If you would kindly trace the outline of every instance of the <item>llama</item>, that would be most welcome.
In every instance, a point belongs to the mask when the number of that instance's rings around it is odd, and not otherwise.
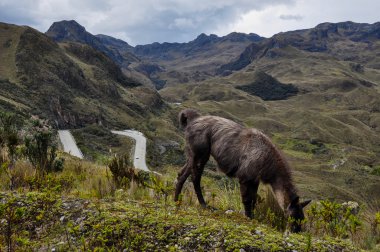
[[[200,182],[204,167],[211,154],[216,161],[220,170],[230,177],[236,177],[239,181],[241,195],[246,217],[252,218],[252,210],[254,209],[257,197],[257,192],[260,181],[266,184],[270,184],[277,202],[286,214],[294,219],[290,229],[294,232],[301,232],[301,222],[304,218],[303,208],[311,201],[300,202],[297,192],[292,180],[291,170],[285,159],[268,137],[258,130],[253,128],[246,128],[239,124],[225,118],[214,116],[201,116],[196,110],[190,109],[185,109],[179,113],[179,122],[181,127],[185,129],[185,136],[186,142],[185,151],[187,158],[186,163],[178,174],[174,200],[177,201],[182,189],[183,185],[191,173],[192,181],[199,202],[201,206],[206,207],[206,203],[202,194]]]

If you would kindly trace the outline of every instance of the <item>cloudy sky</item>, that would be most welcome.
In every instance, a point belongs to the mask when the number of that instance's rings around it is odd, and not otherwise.
[[[375,0],[0,0],[0,22],[28,25],[44,33],[54,21],[67,20],[75,20],[85,27],[88,31],[94,34],[100,33],[113,36],[124,40],[132,45],[156,42],[185,42],[195,39],[200,33],[215,34],[222,36],[234,31],[249,33],[255,33],[265,37],[269,37],[279,32],[313,27],[322,22],[334,22],[349,21],[371,23],[380,21],[380,0]]]

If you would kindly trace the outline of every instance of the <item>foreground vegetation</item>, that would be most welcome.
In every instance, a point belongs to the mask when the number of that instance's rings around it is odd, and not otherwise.
[[[103,251],[120,251],[124,249],[128,251],[151,251],[155,250],[168,251],[208,251],[218,249],[224,251],[230,251],[242,249],[246,251],[287,251],[291,250],[304,251],[356,251],[350,242],[329,237],[319,238],[313,238],[309,235],[286,235],[256,221],[251,221],[236,213],[228,214],[221,212],[213,212],[195,207],[178,207],[173,204],[156,199],[136,201],[126,198],[123,191],[117,191],[115,198],[104,200],[91,200],[72,198],[62,198],[56,194],[49,192],[30,192],[22,196],[18,195],[14,196],[2,195],[2,201],[3,217],[12,224],[11,230],[8,234],[6,227],[2,232],[1,242],[5,242],[14,250],[23,251],[27,250],[84,251],[90,250]]]
[[[290,234],[285,231],[286,219],[280,214],[266,188],[262,188],[254,220],[246,219],[241,212],[239,189],[233,181],[223,180],[215,180],[215,174],[208,174],[204,179],[204,188],[207,201],[218,210],[204,209],[199,207],[191,185],[186,183],[184,193],[179,203],[175,204],[172,199],[174,176],[173,167],[167,167],[166,176],[151,176],[129,168],[123,175],[122,179],[116,180],[115,176],[119,176],[114,166],[127,168],[128,162],[115,164],[106,167],[75,159],[60,153],[65,160],[64,171],[51,173],[37,179],[32,165],[25,161],[18,161],[15,167],[18,183],[13,191],[7,190],[7,183],[1,183],[0,204],[0,242],[2,250],[15,251],[52,251],[94,250],[101,251],[119,251],[124,249],[128,251],[145,250],[180,251],[208,251],[213,250],[232,251],[242,249],[248,251],[357,251],[357,246],[373,250],[379,241],[380,225],[379,212],[376,219],[371,219],[371,228],[364,221],[364,215],[350,214],[352,209],[329,201],[314,204],[307,212],[308,220],[304,225],[307,231],[300,234]],[[2,182],[8,181],[2,168],[0,176]]]
[[[79,160],[57,150],[53,130],[47,126],[45,122],[34,118],[29,122],[17,123],[13,115],[1,114],[0,119],[1,152],[0,169],[0,251],[86,251],[90,250],[101,251],[146,251],[208,251],[212,250],[233,251],[357,251],[359,247],[366,249],[379,249],[380,213],[375,213],[354,204],[339,204],[328,200],[314,203],[307,211],[307,220],[304,224],[305,232],[300,234],[288,234],[287,229],[288,221],[278,208],[269,189],[262,186],[254,220],[249,220],[243,216],[239,189],[237,183],[214,171],[207,169],[203,182],[206,199],[213,208],[203,209],[198,206],[195,194],[190,183],[185,184],[184,190],[179,202],[174,203],[172,197],[177,167],[167,166],[161,170],[163,175],[154,175],[133,170],[128,153],[124,152],[106,160],[102,159],[102,164]]]

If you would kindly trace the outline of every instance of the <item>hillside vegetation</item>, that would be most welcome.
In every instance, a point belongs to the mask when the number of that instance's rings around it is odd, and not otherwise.
[[[45,35],[29,27],[0,23],[0,112],[10,112],[21,121],[26,121],[26,127],[16,123],[1,136],[0,179],[0,222],[8,224],[0,227],[0,249],[31,250],[115,250],[215,250],[230,251],[243,249],[247,251],[358,251],[357,247],[378,250],[380,195],[380,98],[379,41],[378,24],[326,23],[311,29],[281,33],[267,39],[253,34],[232,34],[222,37],[203,34],[188,43],[166,43],[132,47],[122,41],[103,35],[92,35],[76,22],[57,22]],[[177,122],[178,111],[191,107],[203,113],[228,118],[248,127],[255,127],[265,132],[284,153],[294,171],[294,179],[301,197],[313,199],[315,204],[307,210],[306,232],[299,235],[286,235],[287,219],[281,214],[266,187],[260,193],[261,200],[253,221],[245,219],[241,214],[240,192],[236,182],[219,173],[212,159],[207,166],[202,183],[207,202],[219,210],[199,209],[191,184],[186,184],[183,197],[177,205],[172,202],[173,186],[177,172],[186,160],[183,153],[184,139]],[[132,168],[128,157],[134,142],[114,136],[109,130],[139,129],[148,139],[147,160],[150,168],[164,175],[159,177],[139,173]],[[53,129],[71,128],[88,161],[80,161],[56,150]],[[47,141],[43,159],[38,156],[37,143],[41,140]],[[359,214],[355,214],[343,203],[350,201],[359,204]],[[27,121],[38,117],[49,121],[44,125]],[[72,32],[62,33],[66,28]]]
[[[258,128],[268,134],[285,153],[295,170],[296,181],[305,197],[334,199],[343,201],[352,200],[363,203],[371,209],[378,209],[380,205],[380,195],[379,178],[376,174],[380,163],[380,145],[379,132],[380,126],[379,99],[380,71],[373,60],[379,52],[378,23],[372,25],[349,23],[323,24],[311,29],[281,33],[252,44],[234,61],[222,67],[220,77],[166,87],[159,92],[168,101],[180,103],[182,107],[196,108],[205,114],[219,115],[241,123],[247,126]]]
[[[5,24],[1,24],[1,66],[0,79],[2,86],[0,93],[3,109],[35,114],[48,118],[58,127],[77,127],[95,123],[114,126],[132,127],[154,113],[158,113],[162,109],[163,103],[158,93],[125,76],[120,69],[112,60],[102,53],[84,44],[73,43],[63,43],[59,45],[41,33],[28,27],[22,27]]]

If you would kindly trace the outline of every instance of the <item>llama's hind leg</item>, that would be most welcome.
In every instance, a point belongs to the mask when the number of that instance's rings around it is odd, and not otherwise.
[[[194,155],[188,145],[186,145],[184,150],[186,154],[187,158],[186,163],[178,174],[177,178],[175,194],[174,199],[175,202],[177,202],[182,189],[185,182],[191,173],[191,170],[193,166]]]
[[[189,159],[182,169],[178,174],[175,193],[174,200],[176,202],[177,202],[182,189],[185,182],[191,173],[191,169],[192,167],[191,162]]]
[[[245,215],[249,218],[252,218],[252,211],[254,208],[256,203],[257,195],[257,191],[259,183],[255,181],[240,181],[240,189],[242,200],[244,207],[245,211]]]
[[[206,207],[206,203],[203,196],[201,189],[201,185],[200,185],[202,173],[203,173],[204,167],[208,160],[210,155],[207,151],[201,155],[197,155],[194,160],[194,166],[192,170],[191,168],[192,174],[192,178],[194,189],[196,193],[199,202],[202,207]]]

